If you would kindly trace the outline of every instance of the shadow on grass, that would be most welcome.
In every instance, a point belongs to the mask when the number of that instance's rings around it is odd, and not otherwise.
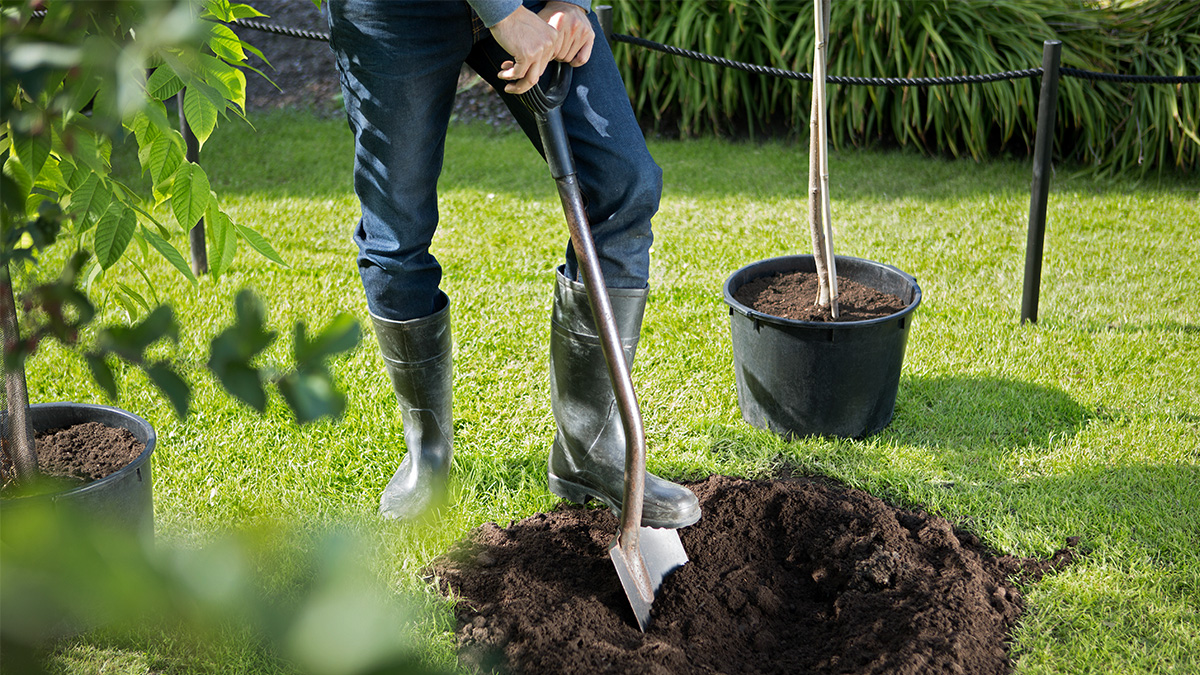
[[[966,376],[926,377],[904,376],[901,381],[892,423],[880,433],[867,439],[828,439],[800,438],[789,442],[771,435],[764,437],[756,430],[747,436],[734,429],[709,430],[717,434],[713,449],[720,454],[760,457],[762,452],[783,452],[789,445],[826,441],[838,444],[858,444],[882,440],[890,443],[939,449],[998,448],[1017,448],[1048,445],[1052,439],[1073,436],[1093,414],[1059,389],[1010,379]]]
[[[865,462],[864,469],[906,484],[914,479],[913,471],[921,472],[920,465],[937,474],[944,472],[974,481],[1009,482],[1009,462],[1015,453],[1028,448],[1047,448],[1078,433],[1096,415],[1056,388],[1003,378],[959,376],[917,377],[902,377],[893,420],[882,432],[865,439],[849,439],[812,437],[787,441],[771,433],[746,427],[711,429],[713,455],[736,463],[756,467],[755,471],[792,464],[803,473],[822,472],[826,463],[855,465]],[[897,463],[888,458],[899,453],[910,459]],[[955,479],[948,479],[941,487],[953,487]]]
[[[921,377],[902,377],[893,422],[883,433],[903,444],[946,449],[986,447],[991,448],[1013,448],[1048,445],[1053,437],[1074,436],[1088,419],[1090,412],[1059,389],[1012,379],[967,376]]]

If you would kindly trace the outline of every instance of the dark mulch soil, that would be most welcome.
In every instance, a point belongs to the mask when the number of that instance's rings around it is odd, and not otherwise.
[[[501,527],[487,523],[431,566],[442,591],[459,598],[457,635],[462,662],[485,672],[544,673],[944,673],[999,674],[1011,671],[1006,639],[1023,606],[1015,580],[1030,581],[1070,563],[1074,555],[1064,548],[1047,561],[992,554],[974,535],[957,529],[943,518],[891,506],[866,493],[804,478],[753,481],[716,476],[690,486],[700,498],[705,515],[697,525],[679,531],[691,561],[665,580],[654,606],[654,623],[645,635],[638,631],[606,548],[618,525],[608,511],[567,506]]]
[[[818,292],[818,276],[810,272],[790,272],[761,277],[744,284],[734,292],[734,297],[744,305],[763,313],[787,319],[803,321],[833,321],[830,308],[814,305]],[[838,284],[839,321],[858,321],[888,316],[904,309],[908,305],[897,296],[879,291],[851,280],[839,277]]]
[[[107,426],[96,422],[90,422],[36,434],[35,440],[39,471],[45,476],[55,479],[59,488],[85,484],[105,477],[123,468],[139,456],[145,447],[129,430]],[[10,460],[6,452],[3,459],[5,481],[4,488],[9,488],[9,479],[12,475]]]

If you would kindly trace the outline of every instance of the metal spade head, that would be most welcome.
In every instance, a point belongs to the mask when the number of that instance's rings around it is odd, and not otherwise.
[[[644,633],[651,623],[651,608],[657,593],[665,577],[677,568],[687,563],[688,558],[676,530],[644,527],[638,527],[633,541],[622,542],[622,537],[619,533],[609,545],[609,553],[640,628]]]

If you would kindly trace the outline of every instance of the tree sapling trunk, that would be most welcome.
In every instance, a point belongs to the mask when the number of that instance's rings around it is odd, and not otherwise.
[[[29,414],[29,401],[23,360],[18,355],[21,338],[17,318],[14,292],[9,268],[6,264],[0,270],[0,325],[3,337],[3,365],[5,385],[4,389],[7,414],[3,428],[3,448],[12,461],[15,481],[19,484],[26,484],[38,475],[38,465],[32,423]]]

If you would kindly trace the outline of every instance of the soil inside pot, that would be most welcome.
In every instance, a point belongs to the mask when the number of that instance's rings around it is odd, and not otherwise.
[[[867,493],[804,477],[754,481],[716,476],[690,486],[701,500],[704,516],[698,524],[679,531],[691,560],[664,581],[654,605],[654,623],[644,635],[638,629],[606,548],[617,531],[617,519],[606,511],[569,505],[501,527],[487,523],[429,567],[443,592],[458,599],[456,635],[463,664],[483,672],[544,673],[1009,673],[1012,666],[1005,641],[1023,606],[1017,583],[1034,580],[1073,561],[1070,549],[1059,550],[1050,560],[1022,559],[990,552],[977,537],[934,515],[890,506]]]
[[[762,313],[791,320],[821,322],[833,321],[829,307],[822,307],[814,304],[818,291],[818,276],[814,273],[796,271],[757,278],[744,284],[734,292],[734,298],[744,305]],[[897,296],[882,292],[849,279],[838,277],[839,322],[866,320],[888,316],[904,309],[908,304]]]
[[[88,422],[59,429],[45,431],[34,435],[40,472],[53,484],[52,489],[70,489],[98,480],[116,472],[136,459],[146,447],[129,430],[92,422]],[[3,457],[4,481],[2,493],[5,497],[26,496],[24,488],[17,496],[17,486],[10,483],[13,475],[11,460],[6,450]]]

